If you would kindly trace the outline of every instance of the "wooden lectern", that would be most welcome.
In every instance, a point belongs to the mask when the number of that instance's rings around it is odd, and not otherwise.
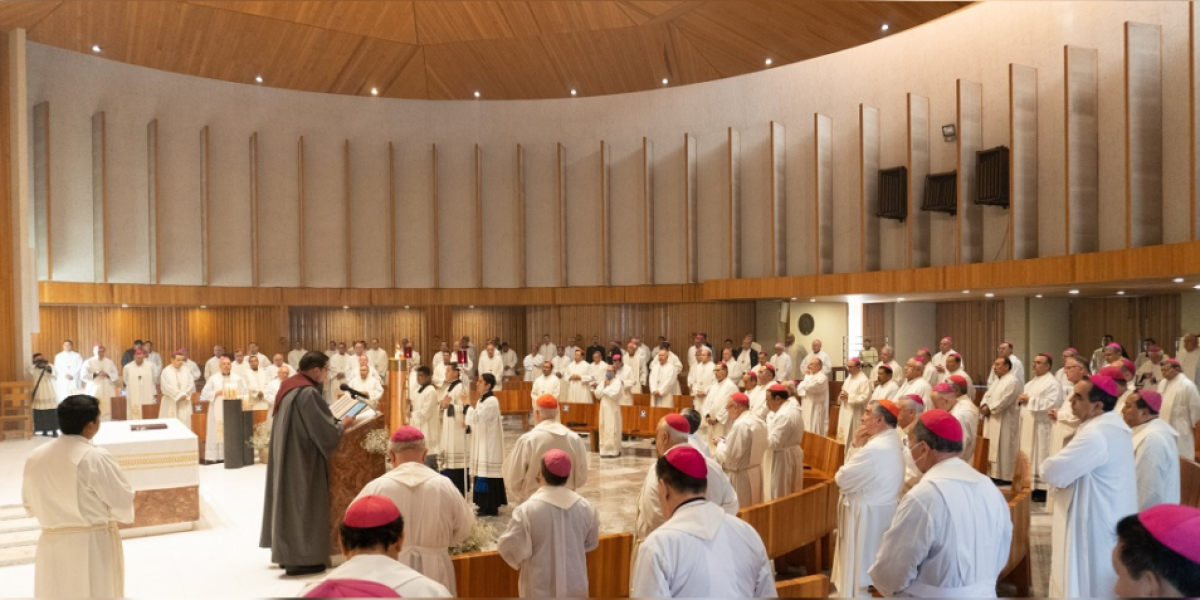
[[[386,470],[386,461],[384,455],[372,454],[363,448],[363,443],[370,431],[377,430],[387,431],[387,414],[380,413],[368,419],[356,422],[353,428],[344,432],[338,447],[329,461],[330,485],[330,513],[331,541],[330,556],[340,555],[339,540],[339,526],[347,508],[366,484],[384,474]]]

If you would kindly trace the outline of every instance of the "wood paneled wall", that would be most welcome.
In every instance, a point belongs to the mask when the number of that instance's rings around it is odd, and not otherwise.
[[[355,340],[369,341],[373,338],[379,338],[382,346],[390,351],[404,336],[413,339],[415,346],[424,354],[428,346],[425,310],[398,308],[360,308],[346,309],[324,308],[290,308],[288,312],[288,330],[292,339],[301,341],[307,350],[325,350],[329,341],[345,342],[349,345]]]
[[[863,304],[863,338],[872,339],[872,347],[879,348],[883,346],[888,335],[886,327],[886,312],[889,305],[884,303]]]
[[[480,308],[458,308],[453,310],[451,317],[451,341],[469,335],[472,345],[476,346],[479,352],[483,352],[484,340],[495,337],[508,342],[521,358],[527,353],[526,336],[526,309],[521,307],[482,307]]]
[[[26,364],[30,358],[17,355],[24,349],[24,345],[11,343],[20,338],[21,323],[17,291],[21,270],[14,254],[15,242],[9,237],[17,233],[15,208],[12,201],[10,132],[12,127],[10,106],[12,70],[10,66],[10,53],[9,36],[18,34],[0,34],[0,231],[7,232],[5,243],[0,243],[0,264],[11,280],[0,286],[0,338],[7,342],[0,345],[0,379],[10,381],[16,378],[21,371],[19,365]]]
[[[659,335],[666,336],[680,355],[693,333],[706,333],[714,348],[720,348],[724,338],[738,340],[755,329],[755,305],[751,302],[733,303],[648,304],[612,306],[558,306],[528,307],[526,322],[528,340],[540,340],[543,334],[549,334],[556,344],[579,333],[586,343],[592,335],[599,335],[604,344],[615,338],[625,342],[632,336],[641,335],[647,344],[653,345]]]
[[[236,348],[243,348],[250,342],[257,342],[262,353],[286,352],[288,331],[285,307],[239,307],[207,309],[168,307],[154,307],[144,308],[43,306],[40,310],[41,332],[33,335],[33,350],[52,356],[60,351],[63,340],[72,339],[76,350],[86,357],[90,356],[93,344],[103,344],[108,350],[108,356],[116,361],[135,339],[154,341],[156,351],[166,357],[181,346],[187,348],[191,358],[201,364],[211,355],[212,347],[219,344],[231,352]]]
[[[1155,295],[1135,298],[1088,298],[1072,300],[1070,310],[1070,344],[1086,356],[1100,346],[1103,335],[1111,334],[1117,342],[1124,346],[1131,358],[1140,350],[1140,340],[1149,337],[1155,339],[1169,356],[1176,353],[1176,341],[1180,335],[1179,325],[1181,321],[1181,297],[1177,294],[1165,295]]]
[[[996,348],[1004,339],[1004,305],[1002,301],[977,301],[973,302],[954,302],[938,303],[936,309],[936,325],[937,339],[928,340],[928,346],[932,352],[937,352],[936,345],[941,337],[950,336],[953,340],[953,346],[963,357],[967,372],[977,384],[984,384],[989,374],[992,362],[997,355]]]

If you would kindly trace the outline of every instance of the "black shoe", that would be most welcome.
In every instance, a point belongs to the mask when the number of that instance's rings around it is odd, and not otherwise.
[[[54,438],[58,438],[59,436],[58,432],[56,431],[51,433],[51,437]]]
[[[314,574],[323,572],[328,568],[323,564],[321,565],[296,566],[284,567],[287,576],[301,576]]]
[[[1041,503],[1045,503],[1047,500],[1047,490],[1035,489],[1032,493],[1032,498],[1033,502]]]

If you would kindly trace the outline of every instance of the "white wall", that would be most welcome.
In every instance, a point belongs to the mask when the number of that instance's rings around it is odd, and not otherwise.
[[[892,345],[895,349],[897,361],[903,363],[916,354],[921,347],[929,347],[932,340],[938,339],[936,329],[936,303],[904,302],[895,304]]]
[[[1053,357],[1055,370],[1061,367],[1061,355],[1063,350],[1069,346],[1070,300],[1062,298],[1029,298],[1027,307],[1028,339],[1026,344],[1030,360],[1024,364],[1031,365],[1033,357],[1040,353],[1048,353]]]
[[[144,250],[150,225],[145,217],[145,124],[159,120],[161,209],[165,224],[161,265],[163,283],[199,284],[199,130],[210,126],[215,225],[227,224],[214,237],[213,283],[249,285],[246,214],[248,138],[257,131],[260,137],[261,285],[298,284],[296,139],[305,136],[305,253],[309,286],[342,286],[345,278],[343,143],[350,141],[353,209],[378,215],[388,141],[396,145],[397,243],[404,252],[396,273],[401,288],[432,285],[432,144],[439,145],[438,196],[450,221],[439,226],[442,286],[470,285],[476,265],[475,240],[453,244],[446,238],[474,218],[474,145],[484,150],[483,213],[488,223],[510,211],[516,144],[526,148],[526,250],[529,286],[556,286],[556,143],[567,147],[566,199],[570,286],[599,282],[598,158],[600,140],[613,144],[613,205],[620,211],[635,206],[642,173],[636,162],[643,136],[653,141],[653,283],[684,282],[682,203],[684,134],[694,134],[698,142],[700,278],[726,278],[724,202],[727,127],[741,132],[743,276],[765,274],[762,213],[768,199],[768,124],[775,120],[787,128],[788,274],[813,273],[811,239],[813,112],[833,119],[834,271],[858,269],[859,221],[858,104],[880,109],[882,168],[904,164],[906,97],[909,92],[929,98],[932,130],[954,120],[956,79],[980,82],[984,91],[984,147],[1008,143],[1008,64],[1016,62],[1038,68],[1040,253],[1048,256],[1064,253],[1060,224],[1063,213],[1063,45],[1097,48],[1100,56],[1100,221],[1104,231],[1120,230],[1124,217],[1123,23],[1130,20],[1163,25],[1163,171],[1165,215],[1184,214],[1189,206],[1189,136],[1180,132],[1188,110],[1188,4],[1181,2],[989,2],[975,5],[917,28],[836,54],[731,79],[625,95],[534,101],[417,101],[316,94],[201,79],[132,66],[30,43],[28,58],[30,106],[47,100],[51,106],[53,270],[56,281],[93,281],[90,209],[91,193],[90,118],[97,111],[108,112],[110,187],[124,247],[110,249],[110,280],[148,283],[150,276]],[[358,213],[351,217],[355,287],[384,286],[388,253],[379,228]],[[518,286],[514,251],[495,240],[510,229],[498,228],[485,234],[485,286]],[[613,282],[640,283],[631,267],[642,251],[628,233],[641,220],[624,215],[614,219],[609,245],[622,246]],[[984,259],[1005,257],[1007,214],[985,207]],[[904,226],[884,223],[881,236],[884,267],[903,268],[908,249]],[[933,136],[932,171],[953,169],[953,148]],[[1166,219],[1165,242],[1187,240],[1187,220]],[[935,220],[931,231],[944,237],[954,230]],[[1102,236],[1106,248],[1122,242],[1123,235]]]
[[[843,366],[845,359],[845,343],[848,333],[849,305],[845,303],[807,302],[790,302],[789,307],[789,329],[804,346],[807,350],[812,351],[812,340],[821,339],[822,349],[829,355],[835,366]],[[803,313],[813,316],[815,327],[810,335],[801,335],[798,323]]]

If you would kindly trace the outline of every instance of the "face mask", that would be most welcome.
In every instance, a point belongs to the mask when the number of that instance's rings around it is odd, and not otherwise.
[[[615,375],[611,372],[606,372],[606,380],[611,380],[613,377]]]

